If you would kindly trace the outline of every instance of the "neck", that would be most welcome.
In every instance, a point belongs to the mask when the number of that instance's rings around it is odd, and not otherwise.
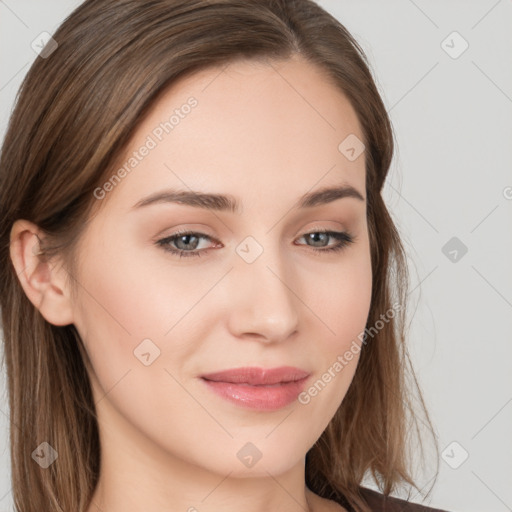
[[[133,512],[143,510],[150,512],[237,512],[267,512],[271,511],[290,512],[318,512],[319,498],[305,486],[305,459],[301,458],[295,464],[266,467],[264,455],[249,471],[235,455],[243,443],[238,440],[233,442],[234,448],[221,464],[209,460],[191,461],[186,446],[179,455],[158,445],[110,410],[99,422],[101,450],[101,461],[100,476],[87,512]],[[198,443],[207,441],[198,439]]]

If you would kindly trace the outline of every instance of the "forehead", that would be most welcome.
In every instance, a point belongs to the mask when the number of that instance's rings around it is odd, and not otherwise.
[[[113,174],[123,167],[123,177],[109,194],[127,202],[167,186],[233,194],[254,202],[264,193],[270,197],[277,190],[289,192],[291,196],[298,196],[317,185],[350,184],[364,193],[365,174],[364,155],[351,162],[340,149],[340,144],[348,137],[364,138],[357,115],[342,91],[332,83],[323,70],[301,59],[295,58],[283,61],[237,61],[223,67],[208,68],[179,79],[161,95],[143,121],[137,128],[126,150],[113,170]]]

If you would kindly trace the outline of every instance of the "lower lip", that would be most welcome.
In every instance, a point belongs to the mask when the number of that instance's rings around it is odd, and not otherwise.
[[[278,410],[294,402],[302,391],[307,377],[301,380],[273,385],[259,385],[261,386],[234,383],[211,381],[202,379],[208,386],[211,390],[227,400],[240,406],[258,410],[267,411]]]

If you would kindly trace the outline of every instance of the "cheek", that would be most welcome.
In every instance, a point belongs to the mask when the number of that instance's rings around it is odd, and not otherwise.
[[[325,340],[324,353],[329,354],[331,358],[334,353],[338,353],[351,343],[352,339],[364,330],[370,309],[372,289],[372,272],[370,255],[367,244],[363,244],[345,258],[341,257],[338,265],[323,269],[319,266],[320,270],[316,272],[315,281],[308,280],[307,289],[303,292],[306,296],[311,309],[317,314],[321,329],[317,332],[322,334],[322,339]]]
[[[116,243],[112,242],[112,248],[106,247],[101,254],[89,253],[88,258],[81,269],[79,280],[82,285],[78,311],[78,322],[82,324],[83,330],[89,332],[93,331],[115,344],[115,340],[125,340],[133,348],[144,339],[162,340],[199,300],[208,288],[210,281],[198,279],[194,274],[176,269],[170,273],[169,268],[173,263],[168,263],[165,257],[160,259],[150,258],[149,253],[157,249],[149,248],[145,250],[115,250]]]
[[[307,294],[313,300],[311,310],[319,312],[317,325],[312,330],[317,341],[316,350],[318,372],[314,379],[299,397],[299,403],[309,409],[312,417],[317,417],[321,423],[325,427],[335,413],[347,392],[356,370],[361,351],[363,348],[362,341],[371,304],[372,278],[371,260],[367,244],[353,253],[337,267],[335,272],[329,272],[328,286],[322,293],[322,288],[316,287],[316,292]],[[320,323],[321,329],[317,328]]]
[[[83,341],[90,359],[93,372],[97,380],[94,384],[100,397],[116,386],[119,402],[127,399],[126,410],[143,411],[149,402],[156,404],[163,399],[158,393],[167,393],[169,386],[177,386],[166,369],[180,381],[188,359],[199,347],[191,341],[205,337],[198,326],[197,315],[207,315],[211,312],[202,307],[201,298],[207,292],[218,273],[211,278],[201,279],[189,272],[177,271],[171,272],[165,258],[155,265],[144,251],[113,250],[121,245],[112,239],[109,247],[92,248],[82,266],[78,278],[81,285],[79,299],[76,305],[75,325]],[[147,395],[148,385],[157,392]]]
[[[81,285],[79,297],[75,310],[75,325],[86,347],[92,366],[104,392],[116,385],[125,374],[142,365],[134,352],[144,339],[159,340],[166,326],[163,321],[163,308],[157,290],[152,289],[153,284],[148,287],[145,266],[141,260],[129,258],[131,252],[121,250],[114,252],[113,248],[119,246],[114,239],[110,247],[98,247],[91,244],[86,260],[82,264],[78,278]]]

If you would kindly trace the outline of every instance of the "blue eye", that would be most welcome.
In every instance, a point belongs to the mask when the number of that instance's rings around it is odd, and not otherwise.
[[[323,249],[312,246],[313,250],[319,253],[332,252],[337,252],[342,250],[350,244],[354,242],[356,238],[347,232],[328,231],[320,230],[316,230],[318,231],[311,232],[302,236],[316,243],[316,242],[327,239],[333,238],[339,242],[334,245],[330,246],[326,246],[320,245],[320,247],[328,247]]]
[[[209,236],[201,233],[189,231],[178,232],[157,241],[156,244],[163,248],[167,252],[180,257],[184,257],[201,256],[201,252],[207,252],[209,249],[196,250],[200,239],[204,239],[213,240]],[[342,232],[321,230],[317,230],[301,236],[314,243],[320,243],[320,246],[310,246],[315,253],[337,252],[342,250],[355,241],[355,237],[347,232]],[[323,241],[328,241],[329,237],[338,241],[335,245],[322,245]],[[298,244],[302,246],[308,244]],[[319,247],[327,247],[325,248],[317,248]]]
[[[212,239],[208,236],[201,233],[186,231],[182,232],[178,232],[168,237],[158,240],[156,243],[166,251],[181,257],[200,256],[202,255],[200,253],[205,251],[205,249],[201,250],[196,250],[199,238]],[[182,247],[175,248],[170,245],[173,244],[180,244]],[[188,244],[188,248],[194,249],[192,251],[186,250]]]

